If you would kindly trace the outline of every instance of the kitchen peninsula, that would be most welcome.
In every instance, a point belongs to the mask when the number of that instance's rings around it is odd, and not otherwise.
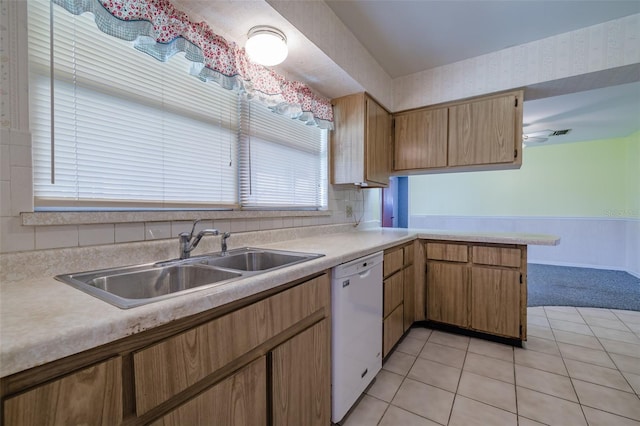
[[[526,245],[558,245],[558,236],[509,233],[476,233],[430,230],[378,228],[330,233],[335,227],[327,226],[321,235],[288,234],[283,230],[262,233],[249,242],[250,246],[324,254],[320,258],[274,271],[127,310],[120,309],[57,281],[50,276],[34,276],[8,283],[11,270],[3,263],[3,283],[0,287],[0,371],[5,418],[11,401],[51,384],[52,380],[64,380],[95,365],[102,366],[118,379],[119,387],[137,393],[143,360],[161,348],[160,343],[188,337],[192,331],[197,334],[202,327],[216,327],[216,321],[228,318],[234,324],[232,316],[253,308],[281,317],[272,324],[281,324],[244,352],[229,354],[229,365],[252,353],[258,360],[261,350],[287,357],[285,333],[295,349],[302,342],[323,342],[329,332],[324,324],[331,315],[327,300],[328,270],[337,265],[375,252],[409,245],[413,247],[413,276],[412,294],[404,296],[405,312],[410,312],[413,321],[431,320],[465,326],[475,329],[508,327],[497,335],[509,335],[509,323],[520,319],[492,318],[481,312],[475,302],[462,313],[464,324],[455,324],[461,316],[458,311],[451,317],[444,301],[451,294],[471,288],[472,299],[484,292],[495,292],[494,284],[513,279],[518,280],[517,295],[506,296],[511,299],[517,296],[519,313],[523,307],[526,325]],[[123,414],[146,421],[169,415],[196,392],[184,384],[152,401],[123,393],[133,406],[111,407],[121,422]],[[424,282],[452,267],[453,275],[445,275],[444,283],[457,282],[454,293],[437,286],[432,289]],[[221,380],[226,363],[202,373],[203,380]],[[244,368],[250,378],[259,366],[249,363]],[[239,318],[234,334],[243,335],[243,323]],[[69,259],[68,272],[77,268],[78,259]],[[24,268],[25,263],[19,263],[9,267]],[[258,306],[267,302],[270,310]],[[135,384],[131,370],[136,367]],[[466,283],[461,286],[456,274]],[[236,244],[243,244],[241,237],[236,239]],[[518,296],[524,291],[524,300]]]

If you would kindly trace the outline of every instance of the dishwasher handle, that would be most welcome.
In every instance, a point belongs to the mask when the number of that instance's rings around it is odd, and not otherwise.
[[[368,277],[371,274],[372,268],[370,268],[366,270],[361,272],[358,274],[359,278],[363,279]]]
[[[359,276],[365,277],[366,272],[374,269],[374,267],[383,263],[383,252],[379,252],[345,263],[341,264],[333,268],[333,277],[337,279],[352,276]]]

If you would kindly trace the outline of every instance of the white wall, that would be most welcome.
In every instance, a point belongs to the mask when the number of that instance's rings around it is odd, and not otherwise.
[[[600,24],[520,45],[402,77],[393,80],[393,110],[398,111],[499,91],[528,86],[583,75],[593,74],[606,70],[640,63],[640,13]],[[593,83],[593,78],[585,81]]]
[[[520,232],[551,234],[561,236],[560,244],[554,247],[532,246],[528,256],[531,262],[626,270],[640,277],[640,131],[625,138],[542,146],[525,149],[522,168],[518,170],[475,172],[413,176],[409,177],[410,227],[462,230]]]

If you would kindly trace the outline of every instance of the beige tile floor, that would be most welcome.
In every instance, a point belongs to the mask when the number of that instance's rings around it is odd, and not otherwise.
[[[493,426],[510,425],[531,426],[544,424],[565,426],[582,425],[597,426],[640,425],[640,312],[587,308],[561,307],[536,307],[528,309],[528,340],[522,349],[478,339],[422,328],[412,328],[386,361],[375,382],[343,422],[343,426],[425,426],[432,425]]]

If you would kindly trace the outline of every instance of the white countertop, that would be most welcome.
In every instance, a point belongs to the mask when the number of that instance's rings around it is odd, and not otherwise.
[[[333,267],[341,263],[418,238],[526,245],[557,245],[559,237],[547,235],[507,233],[478,233],[431,230],[417,230],[376,228],[367,230],[310,237],[257,246],[268,248],[325,254],[320,258],[274,271],[234,281],[226,285],[206,289],[126,310],[118,308],[49,277],[25,281],[3,283],[0,287],[0,378],[5,376],[99,346],[181,318],[200,313]]]

